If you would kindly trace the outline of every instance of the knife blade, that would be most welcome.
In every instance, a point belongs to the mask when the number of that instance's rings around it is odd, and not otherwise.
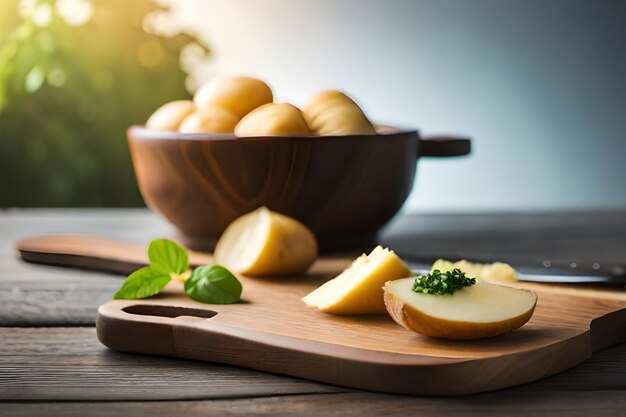
[[[614,266],[607,268],[601,268],[599,263],[592,263],[591,271],[581,268],[578,263],[573,262],[569,263],[566,268],[562,263],[555,265],[555,263],[550,261],[544,261],[541,266],[516,265],[512,265],[516,272],[519,281],[539,283],[582,285],[590,285],[616,287],[626,288],[626,268],[621,266]],[[420,262],[409,262],[408,264],[415,274],[427,274],[430,270],[431,264]]]

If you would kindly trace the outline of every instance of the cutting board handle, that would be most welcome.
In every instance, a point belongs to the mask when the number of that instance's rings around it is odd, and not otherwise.
[[[24,261],[28,262],[85,269],[127,275],[149,263],[146,247],[132,243],[95,236],[77,235],[50,235],[23,238],[16,243],[16,248]],[[211,254],[188,250],[190,265],[194,267],[214,262]]]
[[[414,394],[416,378],[430,381],[421,388],[423,394],[437,394],[449,389],[449,381],[458,370],[445,367],[451,365],[462,368],[462,373],[471,373],[474,368],[480,367],[479,361],[451,358],[431,358],[423,356],[403,354],[331,344],[318,341],[259,331],[221,323],[213,319],[217,315],[234,313],[230,312],[203,311],[182,306],[149,305],[133,300],[115,300],[100,306],[96,323],[97,336],[104,345],[114,350],[166,356],[173,356],[229,364],[351,387],[378,391]],[[471,392],[477,388],[476,384],[467,381],[466,386],[459,384],[454,388],[460,392]],[[438,377],[432,378],[431,367],[423,367],[423,363],[443,365]],[[371,378],[371,375],[393,375],[393,378]]]

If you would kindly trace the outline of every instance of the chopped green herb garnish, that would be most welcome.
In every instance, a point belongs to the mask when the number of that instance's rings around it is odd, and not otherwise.
[[[465,273],[455,267],[452,271],[441,272],[439,269],[432,270],[429,274],[417,276],[412,289],[415,292],[436,295],[442,295],[451,294],[465,287],[473,285],[476,283],[476,279],[466,277]]]

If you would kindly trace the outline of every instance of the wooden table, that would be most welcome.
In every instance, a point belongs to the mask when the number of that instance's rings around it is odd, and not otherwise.
[[[486,414],[572,416],[626,416],[626,345],[620,345],[601,352],[585,363],[569,371],[529,385],[478,395],[445,398],[409,397],[371,393],[210,363],[111,352],[98,342],[93,325],[97,306],[108,300],[121,283],[120,276],[22,263],[12,247],[17,238],[35,234],[68,233],[95,234],[145,244],[155,237],[173,236],[173,229],[146,210],[117,210],[6,210],[0,214],[0,399],[0,416],[49,415],[67,416],[82,415],[186,415],[352,415],[443,415],[482,416]],[[427,257],[450,254],[478,257],[507,257],[534,260],[547,256],[562,258],[572,257],[626,263],[626,212],[470,215],[418,215],[401,217],[384,232],[382,241],[404,254],[415,254]]]

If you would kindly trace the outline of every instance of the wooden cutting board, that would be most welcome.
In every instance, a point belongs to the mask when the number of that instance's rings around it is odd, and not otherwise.
[[[618,343],[626,342],[626,291],[599,290],[541,284],[517,283],[518,287],[532,289],[538,294],[537,308],[530,322],[513,333],[489,339],[473,341],[447,341],[420,336],[402,328],[387,315],[350,317],[326,315],[305,307],[300,298],[348,266],[352,258],[339,257],[318,259],[307,275],[269,279],[238,276],[243,285],[242,303],[231,305],[209,305],[196,302],[184,295],[181,284],[173,281],[160,295],[144,300],[112,300],[98,309],[97,334],[102,343],[115,350],[219,362],[361,389],[404,394],[448,395],[483,392],[531,382],[570,368],[589,358],[594,352]],[[93,237],[65,236],[49,236],[22,240],[17,245],[23,259],[28,261],[127,273],[147,263],[145,248],[126,243]],[[210,254],[190,252],[190,262],[195,265],[213,262]]]

